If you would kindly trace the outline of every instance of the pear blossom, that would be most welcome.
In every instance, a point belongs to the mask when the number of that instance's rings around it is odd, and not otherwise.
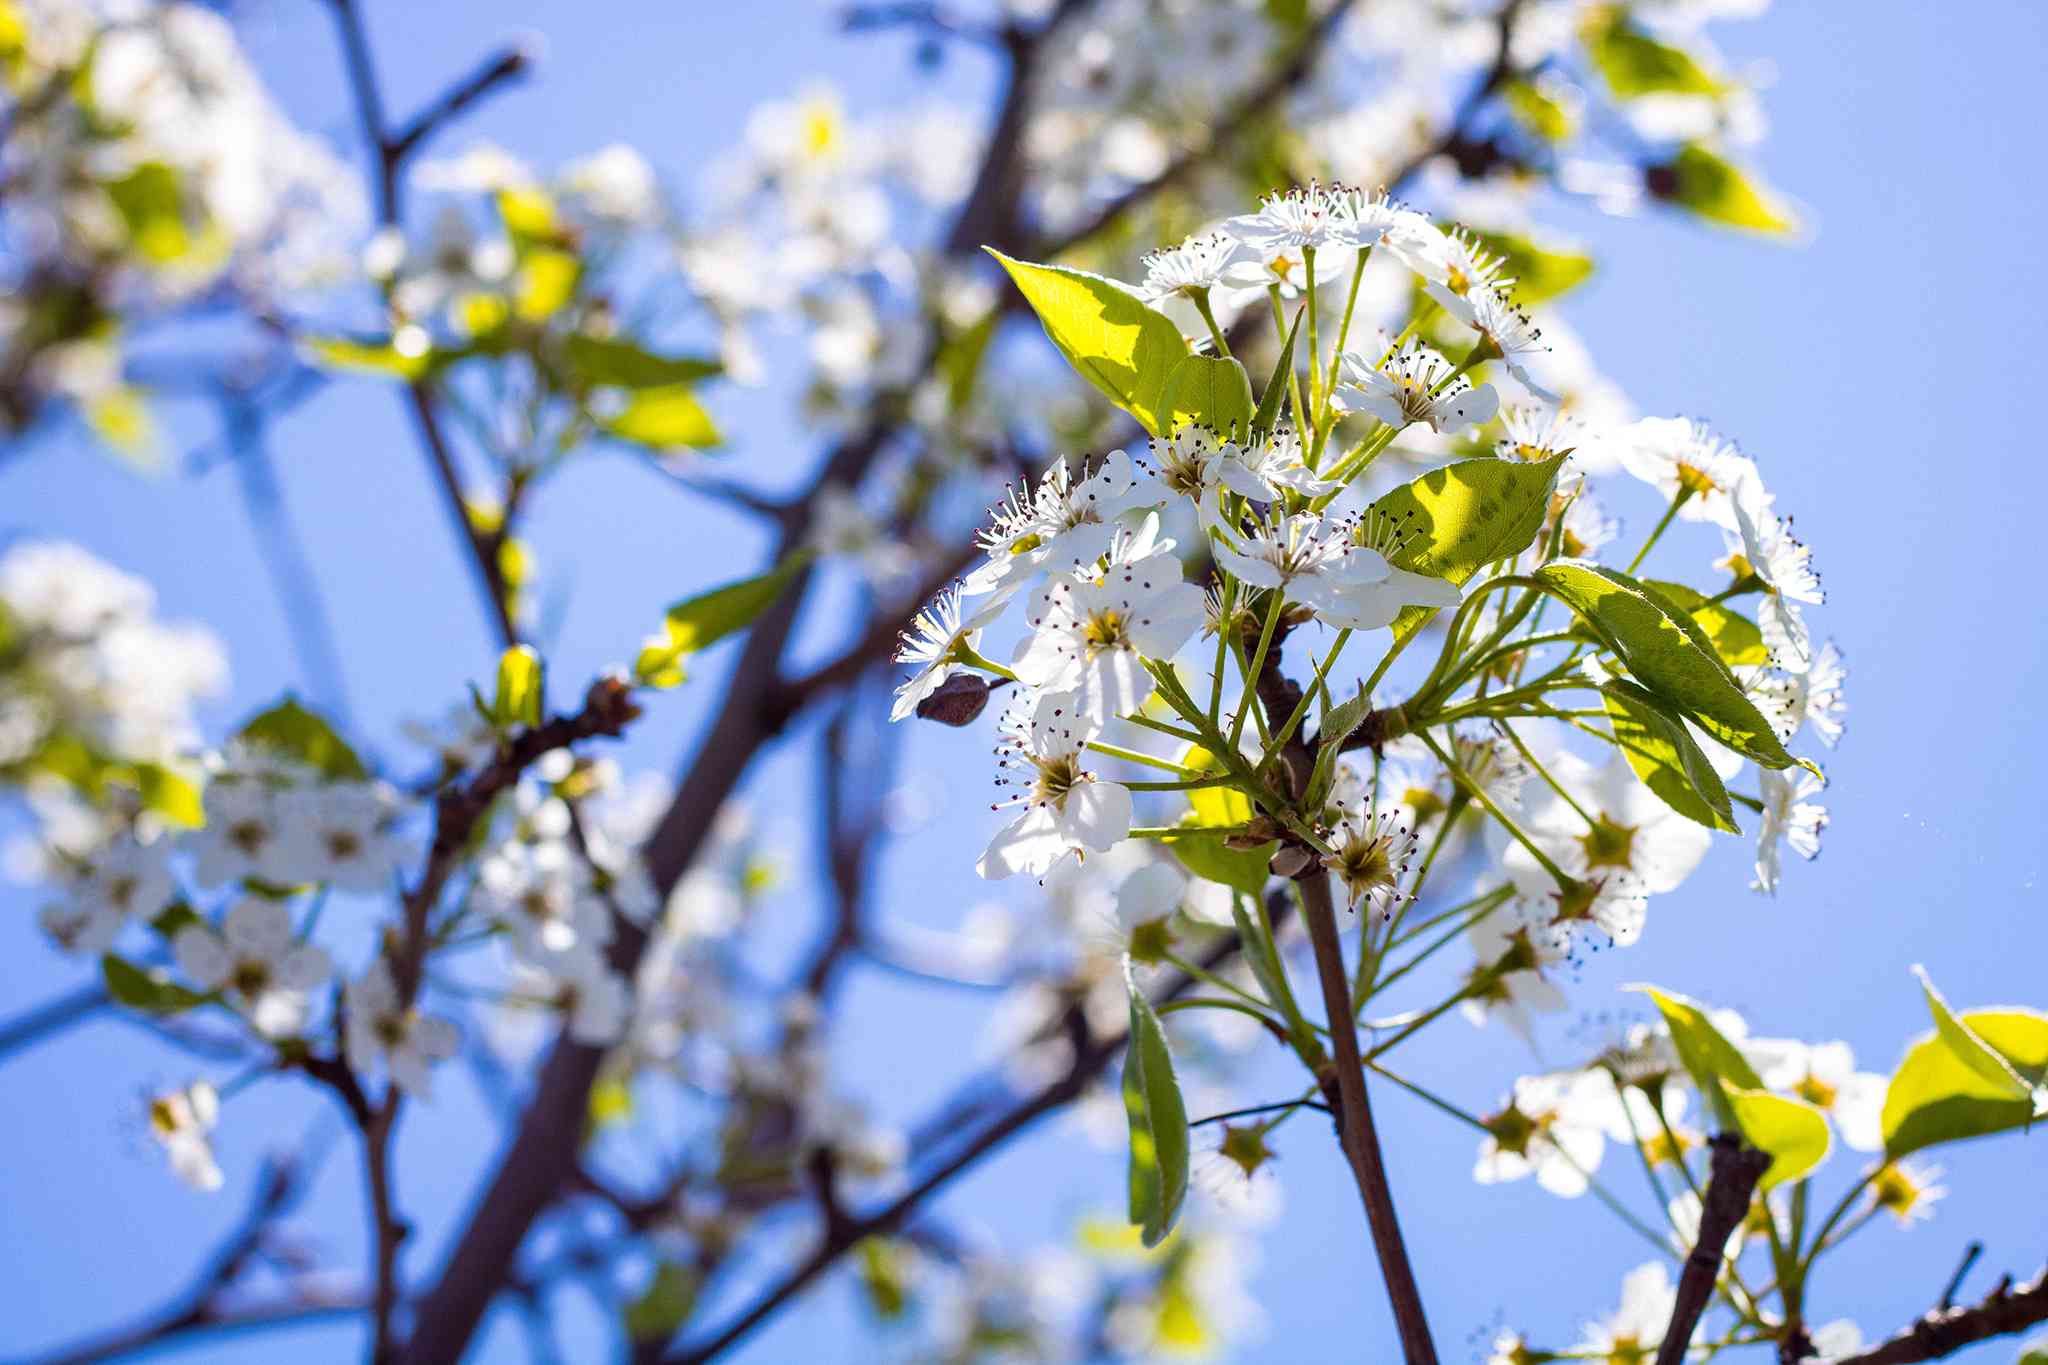
[[[1686,495],[1676,515],[1683,520],[1708,521],[1730,531],[1738,530],[1734,507],[1736,491],[1758,477],[1755,463],[1701,422],[1675,418],[1643,418],[1617,436],[1622,466],[1629,474],[1653,486],[1667,501]]]
[[[580,949],[591,952],[610,943],[615,932],[610,908],[593,885],[583,858],[566,839],[552,838],[533,842],[511,841],[500,846],[479,863],[474,899],[478,910],[506,931],[516,951],[533,958]]]
[[[1235,238],[1219,233],[1190,236],[1177,246],[1148,253],[1142,260],[1147,275],[1139,292],[1146,302],[1154,304],[1175,296],[1198,296],[1225,282],[1225,272],[1241,255],[1244,246]]]
[[[1590,432],[1582,419],[1555,407],[1511,405],[1500,409],[1502,435],[1495,445],[1495,453],[1502,458],[1538,462],[1570,454],[1589,438]]]
[[[1371,912],[1389,919],[1395,905],[1408,898],[1399,886],[1417,846],[1413,832],[1396,810],[1380,811],[1370,801],[1344,813],[1328,838],[1333,851],[1322,859],[1324,867],[1334,874],[1345,892],[1346,903],[1356,909],[1362,901]]]
[[[1200,588],[1181,579],[1179,562],[1163,555],[1114,569],[1098,583],[1064,573],[1052,576],[1033,597],[1028,615],[1032,630],[1019,644],[1012,665],[1017,677],[1030,687],[1073,693],[1080,714],[1097,722],[1137,710],[1153,687],[1143,660],[1169,660],[1202,625],[1203,597]]]
[[[1515,1081],[1510,1099],[1501,1110],[1483,1119],[1488,1131],[1481,1143],[1473,1177],[1482,1185],[1512,1181],[1534,1174],[1543,1189],[1563,1197],[1575,1197],[1588,1189],[1588,1175],[1600,1165],[1606,1141],[1607,1114],[1613,1103],[1613,1091],[1603,1074],[1580,1072],[1522,1076]]]
[[[1534,377],[1527,368],[1526,358],[1550,352],[1551,347],[1542,340],[1542,331],[1535,326],[1528,314],[1505,295],[1492,289],[1480,288],[1471,291],[1466,297],[1468,316],[1464,320],[1481,334],[1489,352],[1496,353],[1515,379],[1535,397],[1549,403],[1559,402],[1559,396]]]
[[[1846,664],[1839,648],[1831,641],[1824,643],[1804,670],[1795,672],[1768,670],[1735,670],[1752,697],[1782,739],[1788,740],[1804,726],[1810,728],[1823,745],[1833,749],[1839,742],[1844,731]]]
[[[1759,479],[1751,478],[1737,490],[1732,500],[1736,534],[1728,534],[1731,569],[1755,575],[1765,592],[1758,610],[1758,623],[1765,643],[1788,670],[1804,672],[1811,662],[1811,637],[1796,604],[1822,605],[1826,598],[1811,564],[1811,550],[1791,534],[1790,520],[1777,517]]]
[[[401,812],[394,793],[381,783],[332,781],[289,790],[279,798],[282,832],[278,861],[290,874],[279,879],[288,883],[325,883],[340,891],[371,896],[388,890],[413,850],[394,830]]]
[[[217,775],[206,787],[203,798],[206,825],[186,837],[186,849],[194,855],[193,879],[204,888],[253,879],[281,886],[294,883],[293,846],[287,835],[289,813],[282,803],[279,787],[261,774],[233,771]]]
[[[1759,824],[1754,889],[1769,894],[1775,894],[1781,876],[1780,844],[1788,845],[1803,858],[1811,860],[1820,853],[1820,836],[1830,820],[1825,808],[1812,799],[1822,793],[1825,783],[1806,769],[1781,772],[1759,768],[1759,777],[1762,808]]]
[[[1223,440],[1210,428],[1191,424],[1178,429],[1171,437],[1153,439],[1147,464],[1160,483],[1172,493],[1189,498],[1195,504],[1200,523],[1206,530],[1221,525],[1221,498],[1226,491],[1260,502],[1271,502],[1276,495],[1274,486],[1247,461],[1245,448]]]
[[[1476,961],[1459,1011],[1477,1027],[1498,1016],[1517,1037],[1529,1042],[1533,1036],[1533,1014],[1554,1014],[1565,1010],[1567,1002],[1562,991],[1543,971],[1564,959],[1553,940],[1533,932],[1527,924],[1497,911],[1482,916],[1466,930]]]
[[[1943,1168],[1935,1163],[1899,1160],[1886,1163],[1876,1168],[1869,1186],[1872,1207],[1888,1211],[1902,1227],[1932,1219],[1935,1204],[1947,1194],[1947,1188],[1936,1183],[1943,1174]]]
[[[223,1185],[223,1175],[216,1161],[208,1135],[218,1122],[219,1095],[212,1085],[199,1080],[184,1088],[150,1096],[147,1103],[147,1117],[150,1136],[163,1148],[175,1174],[189,1186],[205,1193],[217,1190]]]
[[[991,525],[980,533],[979,542],[989,559],[967,577],[963,591],[970,596],[1017,586],[1010,581],[1018,575],[1044,568],[1059,572],[1093,563],[1108,549],[1117,516],[1147,504],[1148,494],[1140,486],[1131,458],[1121,449],[1106,454],[1096,471],[1078,479],[1065,459],[1056,460],[1032,489],[1013,488],[1004,503],[991,510]]]
[[[1474,299],[1482,295],[1504,292],[1516,282],[1505,274],[1507,258],[1488,251],[1478,238],[1461,228],[1447,232],[1434,230],[1427,234],[1416,231],[1395,233],[1389,238],[1388,247],[1423,280],[1426,291],[1444,310],[1463,323],[1473,323],[1475,315]]]
[[[379,956],[364,974],[344,988],[342,1006],[345,1023],[343,1046],[350,1065],[363,1072],[382,1060],[396,1086],[422,1100],[431,1096],[431,1067],[455,1055],[461,1039],[453,1023],[403,1004],[388,962]]]
[[[567,1037],[584,1046],[607,1047],[621,1041],[632,1013],[632,997],[629,985],[593,944],[581,943],[561,948],[545,948],[523,955],[520,991],[537,996],[563,1015]]]
[[[1664,1262],[1653,1262],[1634,1269],[1624,1277],[1620,1307],[1613,1315],[1587,1325],[1574,1352],[1603,1365],[1636,1365],[1655,1356],[1676,1305],[1676,1289]]]
[[[1222,232],[1264,258],[1288,251],[1316,251],[1327,247],[1354,248],[1368,244],[1384,232],[1384,228],[1362,223],[1355,217],[1355,206],[1349,193],[1339,186],[1325,187],[1314,181],[1308,186],[1270,193],[1263,198],[1258,213],[1231,217],[1222,224]]]
[[[1410,340],[1380,369],[1359,352],[1346,351],[1340,361],[1340,383],[1331,396],[1332,404],[1345,411],[1363,412],[1396,429],[1421,421],[1440,434],[1451,435],[1491,420],[1498,409],[1498,395],[1490,385],[1469,386],[1444,357],[1414,338]]]
[[[68,896],[61,902],[44,907],[40,915],[42,925],[60,945],[71,951],[94,956],[107,951],[129,919],[150,919],[171,903],[175,890],[169,866],[169,840],[143,841],[126,831],[88,855],[82,864],[67,868]]]
[[[296,941],[287,906],[260,896],[240,901],[228,914],[218,930],[206,923],[188,924],[172,939],[172,953],[181,971],[201,991],[221,990],[240,1006],[261,1034],[285,1038],[302,1030],[310,1007],[310,993],[326,981],[332,969],[327,953],[317,945]]]
[[[894,661],[914,665],[911,674],[897,690],[890,714],[892,722],[906,719],[952,675],[962,650],[978,652],[981,630],[1000,613],[1005,603],[999,600],[964,616],[962,610],[963,586],[957,582],[919,612],[902,637]]]
[[[976,867],[983,878],[1002,879],[1022,871],[1041,878],[1070,854],[1084,859],[1089,852],[1103,852],[1128,835],[1132,816],[1131,793],[1122,785],[1102,779],[1081,765],[1091,727],[1079,710],[1078,697],[1072,692],[1043,693],[1029,713],[1014,709],[1005,719],[1005,740],[997,750],[1000,768],[1018,776],[998,778],[998,785],[1014,788],[1014,794],[992,808],[1022,807],[1024,812],[995,836]]]

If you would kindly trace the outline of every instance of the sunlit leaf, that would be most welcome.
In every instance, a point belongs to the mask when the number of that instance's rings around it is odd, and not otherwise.
[[[1588,14],[1581,32],[1590,59],[1616,98],[1626,100],[1654,94],[1718,96],[1731,87],[1710,73],[1700,61],[1685,49],[1656,39],[1633,24],[1624,6],[1601,6]]]
[[[1482,565],[1523,551],[1540,533],[1564,456],[1531,462],[1483,458],[1462,460],[1430,472],[1390,491],[1373,503],[1369,513],[1400,529],[1407,539],[1388,559],[1398,567],[1463,585]],[[1436,613],[1434,608],[1405,607],[1393,625],[1397,641],[1415,633]]]
[[[369,773],[354,751],[324,718],[303,705],[289,692],[281,702],[247,721],[235,735],[244,743],[271,750],[308,766],[332,779],[365,780]]]
[[[1735,1124],[1747,1143],[1771,1155],[1772,1162],[1758,1183],[1760,1192],[1806,1177],[1826,1158],[1832,1146],[1832,1132],[1824,1112],[1809,1102],[1756,1089],[1744,1089],[1724,1079],[1719,1083],[1726,1102],[1732,1108]]]
[[[1921,965],[1915,963],[1913,970],[1920,982],[1940,1040],[1972,1071],[1994,1088],[2015,1099],[2031,1097],[2032,1088],[2016,1071],[2009,1061],[1954,1014]]]
[[[1523,80],[1510,80],[1503,85],[1501,95],[1505,107],[1518,124],[1535,136],[1551,142],[1560,142],[1569,139],[1576,130],[1577,120],[1571,109],[1538,84]]]
[[[1254,407],[1248,378],[1242,364],[1231,358],[1191,355],[1180,361],[1168,378],[1164,400],[1170,431],[1188,424],[1199,424],[1215,430],[1225,439],[1243,439],[1249,428]]]
[[[1886,1155],[1894,1158],[1937,1144],[2023,1128],[2044,1117],[2033,1098],[2016,1098],[2007,1084],[1990,1080],[1968,1064],[1938,1031],[1912,1042],[1890,1080],[1880,1117]],[[2033,1010],[1996,1008],[1965,1011],[1955,1017],[1972,1035],[1997,1051],[2009,1066],[2038,1085],[2048,1073],[2048,1014]]]
[[[680,660],[750,625],[759,615],[773,605],[810,559],[809,551],[798,551],[764,574],[722,586],[677,603],[666,612],[664,636],[645,643],[635,665],[635,680],[646,686],[667,687],[683,681]]]
[[[1528,307],[1546,302],[1570,290],[1591,277],[1596,264],[1591,256],[1563,246],[1543,243],[1526,236],[1504,232],[1478,231],[1473,234],[1488,252],[1504,259],[1503,275],[1515,280],[1514,292],[1518,302]]]
[[[718,427],[687,385],[668,385],[634,391],[617,414],[602,420],[600,426],[610,435],[658,451],[682,448],[710,448],[723,440]]]
[[[1275,364],[1252,419],[1253,430],[1269,431],[1278,423],[1283,405],[1288,395],[1288,376],[1292,371],[1293,359],[1305,309],[1297,311],[1276,357]]]
[[[723,366],[716,360],[690,356],[671,356],[655,353],[624,339],[596,337],[578,333],[567,337],[563,344],[563,357],[577,379],[586,385],[641,389],[685,385],[719,375]]]
[[[1756,705],[1748,698],[1699,625],[1688,614],[1659,600],[1626,575],[1587,560],[1558,560],[1537,569],[1534,575],[1551,593],[1576,611],[1642,686],[1682,711],[1719,742],[1774,770],[1802,762],[1787,752]]]
[[[1641,580],[1641,586],[1673,607],[1690,615],[1711,642],[1722,661],[1733,667],[1765,664],[1769,658],[1769,651],[1755,622],[1687,585],[1663,580]]]
[[[435,352],[423,345],[413,349],[402,350],[392,342],[363,342],[340,337],[308,338],[303,345],[315,358],[331,368],[415,380],[425,375],[436,363]]]
[[[1611,731],[1628,764],[1651,790],[1672,809],[1701,825],[1728,833],[1740,833],[1723,782],[1681,718],[1656,697],[1636,685],[1617,679],[1601,688]]]
[[[1667,1023],[1677,1053],[1699,1089],[1713,1106],[1724,1128],[1735,1128],[1734,1111],[1719,1083],[1724,1080],[1741,1090],[1763,1090],[1762,1081],[1751,1064],[1709,1019],[1706,1008],[1695,1000],[1646,985],[1629,986],[1650,996]]]
[[[515,280],[514,309],[518,316],[529,322],[544,322],[565,307],[574,296],[582,269],[581,260],[571,252],[544,247],[526,254],[519,264]]]
[[[1165,400],[1167,382],[1175,367],[1190,354],[1185,340],[1173,321],[1147,306],[1118,281],[1070,268],[1020,262],[988,249],[1006,269],[1040,319],[1049,338],[1082,376],[1157,437],[1171,430]]]
[[[1802,227],[1795,211],[1774,192],[1752,178],[1749,173],[1700,143],[1687,143],[1667,165],[1652,169],[1652,190],[1705,219],[1741,229],[1777,236],[1795,235]]]

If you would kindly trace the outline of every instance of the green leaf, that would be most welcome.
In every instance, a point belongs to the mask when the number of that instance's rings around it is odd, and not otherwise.
[[[1001,308],[992,308],[971,325],[947,334],[933,367],[945,386],[948,411],[956,416],[963,411],[971,398],[990,342],[994,335],[1001,317]]]
[[[308,765],[332,780],[366,780],[370,774],[360,759],[325,719],[301,704],[293,694],[288,693],[280,703],[247,721],[235,736],[253,746],[266,748]]]
[[[131,770],[144,807],[170,824],[187,829],[201,828],[205,822],[201,793],[196,785],[171,768],[155,762],[133,764]]]
[[[417,355],[400,352],[389,340],[381,342],[362,342],[340,337],[308,338],[303,345],[313,356],[330,368],[381,375],[411,381],[423,377],[434,365],[436,357],[432,349],[422,349]]]
[[[1249,894],[1260,894],[1266,882],[1273,846],[1272,842],[1247,851],[1225,847],[1222,835],[1204,834],[1178,837],[1166,841],[1175,856],[1191,874]],[[1212,787],[1188,791],[1189,809],[1181,823],[1206,828],[1242,825],[1252,818],[1253,807],[1248,797],[1231,787]],[[1199,746],[1190,746],[1178,760],[1185,769],[1221,774],[1225,769],[1210,752]]]
[[[1705,219],[1741,229],[1777,236],[1795,235],[1802,227],[1795,211],[1772,190],[1751,178],[1749,174],[1701,143],[1687,143],[1661,171],[1664,185],[1659,194]]]
[[[1256,431],[1269,431],[1277,424],[1288,392],[1288,380],[1305,309],[1299,309],[1296,314],[1277,356],[1275,365],[1252,419],[1252,428]]]
[[[2019,1076],[2009,1061],[1957,1017],[1933,984],[1922,966],[1916,963],[1912,969],[1919,980],[1935,1023],[1938,1037],[1977,1076],[2010,1098],[2031,1098],[2033,1088]]]
[[[569,336],[563,343],[563,359],[584,385],[641,389],[690,384],[719,375],[723,371],[719,361],[689,356],[665,356],[651,352],[630,341],[576,333]]]
[[[1142,1242],[1148,1248],[1157,1246],[1174,1227],[1187,1190],[1190,1150],[1187,1117],[1164,1031],[1148,999],[1137,986],[1126,959],[1125,974],[1131,1030],[1121,1084],[1130,1130],[1128,1185],[1130,1222],[1142,1228]]]
[[[2014,1365],[2048,1365],[2048,1336],[2041,1336],[2022,1344],[2020,1354]]]
[[[1766,767],[1811,766],[1787,752],[1760,711],[1746,695],[1698,624],[1686,613],[1658,599],[1628,576],[1589,561],[1561,560],[1540,567],[1534,575],[1554,595],[1578,613],[1643,686],[1690,717],[1714,738]]]
[[[1459,461],[1430,472],[1380,497],[1369,510],[1402,527],[1408,539],[1389,559],[1398,567],[1463,585],[1481,566],[1524,550],[1540,532],[1564,456],[1544,461],[1524,462],[1487,457]],[[1405,607],[1393,625],[1396,641],[1410,637],[1436,613],[1434,608]]]
[[[1178,328],[1169,318],[1144,304],[1117,281],[1078,270],[1013,260],[990,248],[984,248],[1002,264],[1038,316],[1049,338],[1079,373],[1117,405],[1130,413],[1154,436],[1168,435],[1170,414],[1165,405],[1166,384],[1173,370],[1190,352]]]
[[[1711,74],[1698,59],[1682,48],[1655,39],[1631,23],[1625,8],[1613,6],[1590,15],[1581,33],[1590,59],[1618,100],[1628,100],[1651,94],[1721,95],[1731,88]]]
[[[1647,994],[1659,1009],[1668,1026],[1679,1057],[1701,1092],[1712,1104],[1724,1128],[1737,1128],[1733,1106],[1718,1084],[1725,1080],[1741,1091],[1763,1090],[1762,1081],[1752,1066],[1708,1018],[1706,1007],[1687,997],[1646,985],[1627,987]]]
[[[1569,108],[1536,83],[1522,80],[1509,80],[1502,88],[1502,99],[1511,117],[1526,130],[1535,136],[1550,142],[1559,142],[1569,139],[1576,130],[1577,120]]]
[[[161,970],[146,970],[110,952],[102,957],[102,972],[109,995],[117,1002],[152,1014],[165,1015],[175,1014],[209,1001],[211,997],[176,984]]]
[[[1169,377],[1163,401],[1170,431],[1191,423],[1208,426],[1226,440],[1243,440],[1250,428],[1253,405],[1248,377],[1242,365],[1234,359],[1191,354],[1176,365]]]
[[[619,413],[600,422],[601,428],[609,435],[659,451],[680,448],[711,448],[722,442],[721,432],[687,385],[667,385],[637,390]]]
[[[1988,1079],[1967,1063],[1938,1031],[1913,1042],[1889,1082],[1880,1120],[1886,1155],[1893,1159],[1929,1146],[2022,1128],[2043,1116],[2033,1099],[2014,1097],[2007,1085]],[[2017,1008],[1968,1010],[1955,1018],[1968,1032],[1997,1051],[2015,1071],[2038,1078],[2048,1072],[2048,1014]]]
[[[1505,259],[1503,273],[1516,281],[1514,291],[1518,303],[1531,306],[1547,302],[1581,284],[1593,274],[1595,263],[1591,256],[1559,246],[1543,244],[1526,236],[1502,232],[1474,231],[1474,235],[1487,252]]]
[[[1641,587],[1674,609],[1687,613],[1707,637],[1722,661],[1732,667],[1758,665],[1768,662],[1769,652],[1755,623],[1685,584],[1660,580],[1641,580]]]
[[[635,663],[635,679],[642,685],[663,688],[673,686],[683,681],[682,659],[745,627],[772,605],[809,561],[810,551],[798,550],[766,573],[716,588],[674,605],[665,616],[665,638],[657,637],[644,645]]]
[[[167,943],[186,927],[204,922],[188,903],[179,900],[170,905],[149,921],[150,929]]]
[[[901,1318],[909,1307],[911,1280],[914,1268],[914,1257],[909,1245],[892,1238],[872,1236],[862,1240],[856,1249],[858,1274],[869,1303],[879,1318],[889,1321]]]
[[[1317,755],[1306,794],[1310,803],[1321,803],[1334,779],[1335,765],[1346,740],[1372,710],[1371,698],[1360,684],[1352,698],[1331,709],[1324,718],[1317,736]]]
[[[1678,715],[1669,710],[1664,702],[1633,683],[1617,679],[1601,688],[1614,739],[1632,768],[1648,787],[1672,809],[1701,825],[1728,833],[1740,833],[1723,782]]]
[[[624,1324],[628,1337],[637,1342],[665,1341],[674,1336],[686,1323],[693,1309],[699,1287],[698,1274],[692,1266],[679,1261],[663,1260],[657,1267],[647,1289],[624,1307]]]
[[[1769,1154],[1773,1160],[1759,1182],[1758,1191],[1765,1191],[1806,1177],[1826,1158],[1832,1146],[1832,1133],[1824,1112],[1809,1102],[1756,1089],[1745,1089],[1722,1080],[1719,1085],[1734,1116],[1736,1126],[1749,1144]]]
[[[499,662],[494,699],[490,709],[491,722],[501,727],[522,726],[531,728],[540,724],[544,698],[543,663],[538,653],[529,646],[521,644],[505,649]]]
[[[528,252],[520,262],[515,279],[514,309],[520,317],[530,322],[544,322],[562,310],[573,299],[582,271],[582,261],[572,253],[554,248],[540,248]]]
[[[163,162],[149,161],[137,165],[120,178],[105,185],[106,192],[128,230],[138,254],[154,264],[168,264],[180,260],[192,249],[193,241],[185,223],[183,199],[177,171]]]

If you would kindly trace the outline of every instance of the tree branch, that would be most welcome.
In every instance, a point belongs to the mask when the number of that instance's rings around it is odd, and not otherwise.
[[[90,1016],[108,1004],[109,998],[103,986],[93,985],[80,988],[34,1008],[0,1026],[0,1059]]]
[[[1681,1271],[1672,1314],[1656,1359],[1656,1365],[1680,1365],[1694,1330],[1711,1299],[1722,1266],[1727,1240],[1747,1214],[1756,1185],[1772,1160],[1769,1155],[1744,1143],[1738,1134],[1722,1133],[1711,1138],[1711,1175],[1703,1198],[1697,1239]]]
[[[2048,1320],[2048,1268],[2028,1284],[2015,1290],[2008,1275],[1982,1300],[1968,1308],[1934,1309],[1896,1336],[1872,1349],[1836,1361],[1833,1365],[1905,1365],[1939,1359],[1976,1342],[2021,1331]]]

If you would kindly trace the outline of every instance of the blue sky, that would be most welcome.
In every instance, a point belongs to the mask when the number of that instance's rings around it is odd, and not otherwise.
[[[1924,1021],[1907,965],[1922,961],[1957,1004],[2048,1003],[2039,784],[2048,745],[2033,715],[2048,664],[2036,583],[2048,478],[2036,451],[2048,191],[2039,173],[2037,84],[2048,58],[2048,9],[1989,1],[1968,7],[1782,5],[1761,20],[1720,30],[1730,54],[1776,66],[1764,165],[1812,211],[1814,240],[1791,250],[1664,220],[1618,224],[1568,210],[1553,219],[1596,247],[1602,272],[1563,310],[1644,411],[1703,415],[1743,442],[1815,551],[1831,595],[1821,619],[1852,663],[1850,734],[1830,761],[1832,823],[1820,861],[1792,868],[1778,900],[1748,894],[1745,847],[1728,840],[1681,892],[1657,901],[1641,945],[1591,960],[1573,987],[1574,1020],[1634,1010],[1619,984],[1649,979],[1745,1009],[1759,1032],[1848,1039],[1865,1067],[1887,1070]],[[531,0],[399,6],[370,2],[371,25],[394,108],[413,108],[500,38],[530,30],[546,40],[541,74],[461,127],[447,148],[487,135],[546,165],[623,139],[681,185],[736,138],[751,104],[829,78],[861,109],[888,107],[918,80],[902,42],[838,37],[825,6],[574,5]],[[0,1189],[7,1211],[0,1355],[44,1347],[160,1301],[234,1218],[265,1143],[295,1141],[310,1113],[303,1094],[283,1085],[237,1100],[222,1147],[231,1193],[205,1201],[171,1184],[122,1110],[141,1086],[181,1078],[181,1059],[103,1021],[3,1066]],[[353,707],[389,745],[393,719],[436,712],[493,654],[396,397],[367,383],[332,386],[276,432],[272,453],[330,601]],[[53,441],[0,465],[0,532],[67,536],[156,584],[166,615],[204,620],[227,640],[235,688],[209,715],[223,725],[294,683],[296,665],[229,468],[150,482],[77,442]],[[1391,1092],[1377,1106],[1416,1266],[1448,1360],[1499,1312],[1561,1346],[1582,1317],[1612,1308],[1621,1274],[1646,1257],[1594,1203],[1471,1183],[1469,1134]],[[601,457],[548,488],[534,530],[543,563],[573,594],[553,668],[570,678],[619,657],[670,602],[760,551],[753,529],[680,496],[623,458]],[[1875,1227],[1822,1269],[1811,1310],[1885,1333],[1933,1301],[1970,1238],[1987,1243],[1974,1286],[2038,1267],[2048,1201],[2041,1150],[2010,1137],[1949,1150],[1948,1197],[1933,1224],[1906,1235]],[[1264,1235],[1256,1287],[1270,1330],[1243,1358],[1312,1362],[1392,1359],[1392,1333],[1333,1143],[1306,1123],[1282,1132],[1287,1214]],[[987,1002],[858,976],[842,1005],[861,1022],[841,1080],[907,1118],[952,1084]],[[958,1185],[941,1212],[1020,1248],[1118,1200],[1121,1160],[1063,1135],[1055,1122]],[[458,1082],[400,1157],[400,1190],[425,1229],[426,1266],[495,1137],[482,1100]],[[885,858],[876,905],[942,927],[987,894],[958,850],[986,838],[985,814],[962,802]],[[353,132],[321,5],[256,8],[246,26],[253,49],[299,119],[347,143]],[[1478,1110],[1535,1063],[1510,1037],[1451,1022],[1404,1049],[1407,1067]],[[850,1287],[831,1280],[742,1351],[745,1361],[868,1359]],[[33,895],[0,885],[0,996],[10,1013],[79,979],[32,928]],[[799,473],[813,450],[769,395],[729,394],[718,405],[738,437],[731,458],[777,482]],[[670,765],[701,725],[709,678],[662,702],[623,756],[629,770]],[[305,1220],[322,1250],[359,1265],[358,1175],[337,1153]],[[757,771],[751,793],[765,824],[797,829],[809,811],[800,738]],[[191,1359],[354,1359],[360,1338],[345,1325],[196,1351]],[[978,784],[982,736],[916,735],[906,764]],[[817,910],[805,870],[782,913],[799,943]],[[479,1358],[516,1357],[517,1330],[498,1321]],[[970,94],[987,74],[970,55],[941,78]],[[1957,1359],[2009,1361],[2011,1345],[1990,1344]],[[1572,1055],[1570,1027],[1544,1036],[1551,1056]],[[1838,1155],[1824,1194],[1853,1168]]]

